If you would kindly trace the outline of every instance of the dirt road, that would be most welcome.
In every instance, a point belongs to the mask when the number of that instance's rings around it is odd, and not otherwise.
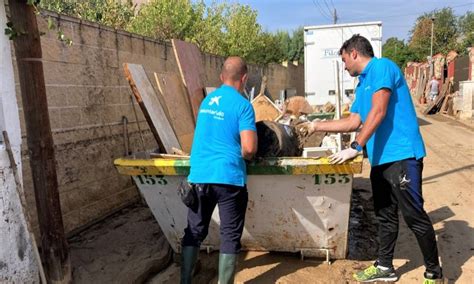
[[[457,122],[439,115],[427,117],[421,116],[419,120],[428,154],[425,160],[423,191],[425,202],[425,208],[433,221],[438,239],[441,259],[446,277],[450,283],[474,283],[474,219],[473,178],[474,132],[472,127],[467,127]],[[370,183],[368,179],[370,167],[366,161],[363,173],[355,178],[354,185],[349,233],[349,252],[348,259],[335,261],[329,266],[320,260],[310,259],[302,261],[297,254],[247,252],[241,253],[235,283],[352,283],[351,276],[353,272],[369,264],[376,257],[377,243],[375,232],[376,226],[371,197]],[[161,235],[159,228],[147,209],[133,209],[136,218],[130,214],[116,217],[107,224],[102,224],[78,237],[77,244],[71,244],[76,283],[115,283],[128,278],[123,276],[132,274],[141,270],[150,272],[162,266],[168,256],[156,257],[166,247],[159,248],[153,240]],[[415,237],[402,222],[397,246],[394,263],[400,278],[399,283],[422,283],[424,269],[421,254],[417,246]],[[200,253],[200,269],[195,278],[195,283],[217,283],[216,274],[218,253]],[[148,280],[149,283],[179,283],[179,266],[173,262],[168,268]],[[137,230],[141,232],[131,233]]]

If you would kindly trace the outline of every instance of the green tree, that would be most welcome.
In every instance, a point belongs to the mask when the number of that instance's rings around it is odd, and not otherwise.
[[[129,23],[135,14],[135,5],[130,1],[102,0],[75,1],[73,0],[42,0],[39,7],[41,8],[76,17],[86,20],[99,23],[104,25],[118,29],[126,29]]]
[[[192,36],[193,28],[196,22],[200,20],[199,16],[196,12],[189,0],[152,0],[152,1],[142,6],[142,7],[130,23],[128,29],[129,31],[154,38],[161,40],[165,40],[175,38],[183,40],[190,39]]]
[[[256,62],[257,58],[256,53],[261,45],[260,41],[262,33],[262,28],[257,22],[257,12],[247,5],[231,4],[226,10],[224,14],[224,54],[225,56],[234,55],[240,56],[252,62]]]
[[[196,43],[202,51],[223,56],[238,55],[253,63],[265,64],[287,60],[303,60],[303,29],[296,30],[290,37],[288,32],[278,32],[274,34],[262,31],[262,27],[257,21],[257,12],[247,5],[214,2],[207,6],[203,0],[193,3],[189,0],[154,0],[142,5],[138,12],[130,0],[84,0],[80,1],[68,0],[41,0],[41,8],[50,10],[120,29],[161,40],[168,40],[174,38],[190,41]]]
[[[413,55],[403,40],[399,40],[396,36],[391,38],[387,39],[382,48],[382,56],[390,59],[396,63],[399,67],[403,69],[406,65],[406,63],[414,59]]]
[[[191,40],[199,46],[202,51],[219,55],[224,54],[224,44],[225,40],[224,35],[224,12],[227,8],[227,4],[218,4],[214,3],[210,6],[206,6],[202,1],[195,6],[195,12],[199,18],[194,24]]]
[[[278,63],[282,62],[282,61],[286,60],[286,54],[282,48],[281,43],[279,36],[268,32],[265,32],[261,34],[258,44],[259,48],[255,51],[254,58],[254,62],[259,64]]]
[[[275,33],[275,37],[278,42],[280,53],[281,51],[282,55],[280,59],[282,61],[288,61],[290,56],[291,42],[291,37],[288,31],[278,31]]]
[[[456,48],[456,40],[458,35],[456,23],[456,18],[453,12],[452,8],[443,8],[443,9],[424,14],[417,19],[415,25],[410,32],[410,39],[408,45],[417,60],[426,60],[426,57],[430,55],[431,37],[431,29],[432,19],[434,19],[434,30],[433,51],[433,55],[437,53],[446,53]]]
[[[304,62],[304,27],[300,27],[294,31],[293,32],[291,37],[290,50],[288,56],[288,60],[292,61],[296,61],[300,63]]]
[[[459,37],[460,40],[458,48],[459,53],[465,53],[467,52],[466,48],[469,47],[473,47],[474,45],[474,14],[472,11],[468,11],[464,16],[459,17],[458,23],[460,38]]]

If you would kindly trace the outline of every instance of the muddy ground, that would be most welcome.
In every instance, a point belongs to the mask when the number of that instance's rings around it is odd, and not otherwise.
[[[420,116],[420,123],[428,154],[425,163],[423,183],[423,191],[426,209],[432,220],[438,237],[440,256],[448,283],[474,283],[474,219],[473,178],[474,132],[470,121],[467,126],[440,115],[426,117]],[[74,283],[179,283],[179,267],[155,220],[146,206],[138,204],[122,211],[70,239]],[[376,225],[373,209],[369,178],[370,166],[365,161],[363,173],[354,179],[349,230],[349,248],[348,259],[333,261],[330,266],[318,259],[306,259],[302,261],[298,254],[247,252],[241,254],[237,270],[236,283],[352,283],[351,276],[353,272],[369,264],[375,258],[378,243],[376,235]],[[394,262],[401,283],[422,283],[423,266],[422,257],[413,235],[402,221]],[[216,272],[218,253],[201,253],[199,268],[195,278],[195,283],[216,283]]]

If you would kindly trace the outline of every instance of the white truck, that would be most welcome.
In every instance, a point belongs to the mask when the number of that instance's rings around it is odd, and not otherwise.
[[[376,57],[381,57],[382,51],[382,21],[373,22],[342,24],[304,27],[304,58],[305,94],[308,101],[311,105],[323,105],[328,102],[335,103],[336,101],[335,95],[336,91],[335,61],[339,62],[339,71],[341,98],[342,103],[348,103],[352,100],[356,82],[345,70],[338,52],[344,41],[348,39],[354,34],[359,34],[367,38],[371,43]]]

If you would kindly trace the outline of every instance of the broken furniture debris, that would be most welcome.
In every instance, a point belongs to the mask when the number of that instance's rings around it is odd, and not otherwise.
[[[260,88],[260,92],[251,102],[253,107],[255,111],[256,122],[265,120],[270,121],[274,121],[281,117],[282,112],[274,102],[269,98],[265,94],[266,86],[267,82],[267,78],[264,76],[262,79],[262,83]]]

